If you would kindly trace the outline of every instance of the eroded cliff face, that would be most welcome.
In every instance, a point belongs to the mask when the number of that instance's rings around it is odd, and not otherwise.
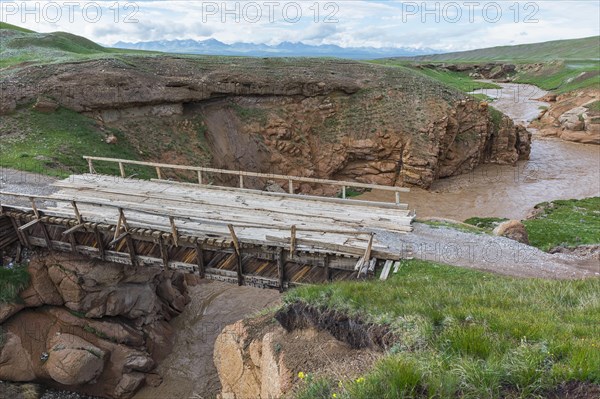
[[[4,334],[4,341],[0,348],[0,380],[24,382],[33,381],[56,387],[109,398],[129,398],[143,384],[160,384],[161,377],[151,371],[170,351],[172,331],[168,321],[183,311],[189,300],[186,283],[182,273],[144,267],[139,268],[66,255],[44,254],[32,257],[28,268],[31,278],[30,286],[20,294],[22,302],[14,304],[0,304],[0,325]]]
[[[220,399],[273,398],[286,397],[303,386],[302,375],[311,375],[317,378],[327,378],[340,381],[352,380],[362,375],[399,340],[388,327],[366,322],[356,317],[350,317],[337,311],[315,308],[298,301],[287,305],[275,312],[243,320],[225,327],[215,342],[214,361],[222,387]]]
[[[525,129],[514,125],[508,118],[492,117],[488,107],[411,70],[348,61],[312,59],[294,60],[218,58],[129,57],[122,60],[118,59],[29,67],[14,72],[3,79],[0,94],[4,100],[1,112],[9,113],[40,98],[46,99],[94,118],[100,128],[118,128],[139,151],[142,158],[158,161],[210,165],[230,169],[240,169],[325,178],[347,179],[389,185],[413,185],[428,187],[436,179],[463,173],[482,163],[512,164],[529,156],[530,138]],[[306,185],[298,188],[305,193],[317,189]]]
[[[600,100],[600,90],[594,89],[586,89],[563,94],[558,96],[554,95],[548,95],[543,100],[548,101],[550,105],[549,109],[542,111],[537,121],[533,122],[533,126],[539,129],[540,133],[545,136],[553,136],[558,137],[564,140],[589,144],[600,144],[600,111],[598,111],[598,103]]]

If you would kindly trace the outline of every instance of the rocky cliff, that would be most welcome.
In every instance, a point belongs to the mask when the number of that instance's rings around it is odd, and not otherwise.
[[[597,89],[584,89],[560,95],[549,95],[542,99],[551,105],[547,110],[542,111],[539,118],[533,124],[540,132],[543,136],[553,136],[558,137],[564,140],[590,144],[600,144],[600,91]]]
[[[21,292],[19,300],[9,304],[0,304],[0,326],[3,338],[0,344],[0,380],[24,382],[31,381],[59,388],[110,398],[129,398],[143,384],[159,384],[162,378],[153,372],[154,368],[169,353],[173,331],[167,321],[181,312],[189,301],[186,282],[182,273],[146,267],[134,267],[91,260],[67,255],[39,254],[32,258],[28,267],[31,280],[28,288]]]
[[[9,116],[38,100],[38,104],[54,103],[94,118],[100,130],[117,129],[138,149],[141,158],[159,161],[197,164],[326,178],[346,179],[390,185],[413,185],[428,187],[436,179],[463,173],[482,163],[512,164],[529,156],[530,137],[523,127],[514,126],[508,118],[493,116],[488,107],[410,69],[339,60],[307,59],[252,59],[205,57],[123,57],[74,63],[33,66],[6,71],[0,84],[1,112]],[[311,192],[311,186],[303,186],[298,190]],[[44,109],[51,113],[53,107],[44,105]]]

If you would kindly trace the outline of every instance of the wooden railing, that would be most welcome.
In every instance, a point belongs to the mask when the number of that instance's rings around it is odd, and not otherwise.
[[[121,177],[126,178],[125,165],[129,165],[146,166],[155,168],[158,179],[163,179],[162,170],[167,169],[191,171],[197,172],[197,176],[198,184],[204,184],[203,177],[203,173],[211,173],[238,176],[239,180],[239,187],[244,189],[244,177],[250,177],[263,178],[271,180],[287,181],[289,194],[294,194],[294,182],[318,184],[341,187],[343,200],[347,198],[346,188],[350,188],[372,189],[393,192],[395,193],[395,201],[397,205],[401,205],[400,198],[400,193],[410,192],[409,188],[355,182],[331,180],[296,176],[231,170],[192,166],[177,165],[109,158],[88,156],[82,157],[87,160],[90,173],[94,174],[95,172],[93,161],[109,162],[118,164]]]

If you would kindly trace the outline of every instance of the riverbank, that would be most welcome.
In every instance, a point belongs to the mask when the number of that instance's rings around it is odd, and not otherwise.
[[[497,165],[483,165],[466,174],[435,181],[429,191],[413,187],[410,193],[404,194],[400,200],[409,204],[410,209],[415,209],[418,217],[438,217],[462,220],[475,216],[484,217],[503,217],[513,219],[523,219],[536,204],[557,199],[579,199],[600,196],[600,146],[596,145],[567,142],[557,138],[542,137],[533,130],[530,159],[518,162],[517,166]],[[496,99],[491,105],[510,116],[518,123],[528,124],[540,114],[540,108],[548,104],[537,100],[547,92],[529,85],[498,83],[503,89],[489,89],[481,92]],[[360,200],[393,201],[389,193],[373,191],[359,196]]]

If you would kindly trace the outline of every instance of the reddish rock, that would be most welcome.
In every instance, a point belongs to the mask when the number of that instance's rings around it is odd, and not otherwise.
[[[104,369],[104,360],[106,352],[77,336],[70,334],[57,334],[49,339],[48,344],[49,350],[48,352],[49,356],[44,366],[52,379],[64,385],[71,386],[92,382],[98,378]]]

